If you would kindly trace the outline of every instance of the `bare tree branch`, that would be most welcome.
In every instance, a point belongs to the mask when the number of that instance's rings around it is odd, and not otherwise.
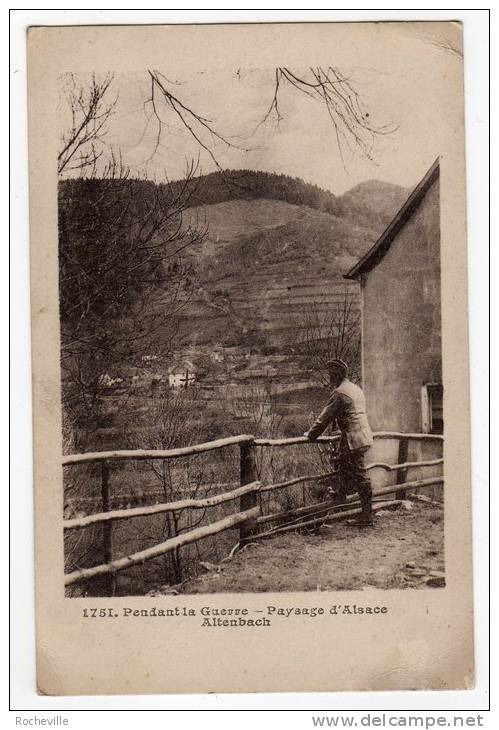
[[[63,403],[75,416],[81,427],[95,428],[99,417],[99,403],[107,387],[102,377],[107,373],[120,373],[151,349],[165,356],[178,332],[178,316],[194,294],[195,270],[186,254],[204,241],[206,229],[184,223],[184,213],[197,187],[196,167],[191,164],[182,183],[164,183],[160,185],[132,180],[119,158],[108,162],[105,177],[61,180],[59,195],[59,251],[60,273],[61,364],[63,372]]]
[[[58,155],[58,171],[59,175],[72,171],[89,172],[93,176],[96,172],[97,161],[102,157],[102,147],[108,121],[115,111],[118,95],[107,102],[108,93],[114,78],[113,74],[107,74],[100,82],[94,73],[89,87],[82,85],[74,74],[68,74],[64,91],[64,96],[71,118],[71,126],[61,135],[61,149]]]
[[[149,69],[148,73],[151,81],[151,94],[146,103],[150,104],[157,123],[157,130],[154,154],[158,149],[163,129],[167,124],[162,115],[162,111],[173,112],[197,144],[207,153],[219,172],[223,170],[213,149],[213,143],[221,142],[227,148],[237,149],[247,153],[251,148],[242,148],[216,130],[211,120],[203,116],[189,107],[170,91],[168,87],[171,83],[161,71]],[[211,142],[203,138],[207,133]]]
[[[340,301],[325,311],[316,303],[307,311],[296,320],[293,330],[293,340],[289,344],[289,349],[296,355],[302,358],[305,365],[313,371],[313,376],[317,383],[323,386],[329,386],[329,377],[327,363],[334,358],[341,358],[349,364],[350,374],[353,380],[360,380],[360,350],[361,346],[360,315],[354,295],[345,291]]]
[[[287,67],[280,67],[275,70],[273,95],[271,103],[255,130],[274,116],[278,125],[283,119],[279,105],[279,99],[286,85],[294,90],[325,107],[333,127],[337,144],[343,161],[344,146],[352,152],[357,149],[368,159],[373,160],[373,147],[376,137],[389,135],[397,130],[396,124],[376,126],[371,122],[369,112],[349,79],[336,67],[330,66],[326,69],[319,67],[310,67],[306,73],[295,71]]]

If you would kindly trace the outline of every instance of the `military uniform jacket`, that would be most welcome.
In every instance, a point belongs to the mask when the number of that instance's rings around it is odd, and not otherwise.
[[[367,419],[365,399],[362,390],[348,379],[344,379],[340,385],[334,390],[327,404],[312,426],[308,433],[308,439],[316,439],[328,426],[336,421],[338,427],[347,441],[350,450],[365,449],[373,444],[373,436]]]

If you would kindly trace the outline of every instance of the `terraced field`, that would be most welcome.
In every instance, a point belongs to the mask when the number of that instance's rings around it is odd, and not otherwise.
[[[358,285],[342,278],[343,273],[356,261],[358,254],[372,244],[374,237],[372,231],[352,225],[329,214],[280,201],[258,200],[236,200],[192,209],[190,221],[201,220],[209,227],[208,239],[196,254],[200,283],[198,294],[184,313],[185,341],[200,344],[216,341],[217,337],[229,344],[251,347],[255,338],[260,343],[262,334],[267,344],[281,346],[296,329],[304,312],[311,309],[324,313],[344,300],[345,295],[358,298]]]

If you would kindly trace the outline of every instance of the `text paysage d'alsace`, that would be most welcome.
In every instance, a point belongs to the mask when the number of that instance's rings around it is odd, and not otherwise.
[[[112,607],[86,608],[82,610],[83,618],[126,618],[130,619],[151,618],[190,618],[197,617],[201,619],[201,627],[267,627],[272,625],[272,619],[282,619],[301,618],[310,619],[327,616],[356,616],[363,615],[378,616],[388,613],[388,607],[382,605],[336,604],[329,607],[315,607],[301,606],[279,607],[270,605],[262,609],[254,609],[235,607],[214,607],[204,606],[199,609],[190,607],[180,607],[166,608],[154,606],[149,608]]]

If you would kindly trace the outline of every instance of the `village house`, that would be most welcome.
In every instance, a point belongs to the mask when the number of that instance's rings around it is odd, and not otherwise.
[[[216,363],[220,363],[224,361],[225,357],[223,348],[218,346],[214,346],[216,347],[213,347],[210,354],[210,358],[212,362]]]
[[[111,388],[117,385],[121,385],[123,382],[123,378],[119,377],[112,377],[109,373],[105,373],[100,376],[99,383],[102,387]]]
[[[441,328],[439,160],[437,159],[417,186],[376,243],[344,277],[360,282],[362,322],[362,386],[366,396],[370,422],[374,431],[389,431],[443,433],[443,405]]]
[[[195,383],[198,376],[198,370],[194,364],[189,360],[183,360],[174,363],[168,370],[168,378],[169,386],[175,388],[186,388]]]

